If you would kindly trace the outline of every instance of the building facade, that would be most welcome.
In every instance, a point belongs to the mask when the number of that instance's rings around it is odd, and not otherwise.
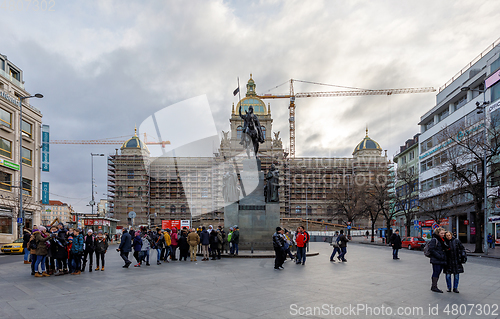
[[[65,224],[72,222],[72,218],[73,208],[69,205],[60,201],[56,200],[49,200],[49,205],[42,205],[41,220],[42,225],[48,225],[54,222],[57,218],[58,222],[61,222]]]
[[[444,212],[443,225],[458,236],[462,242],[475,243],[476,232],[484,231],[476,228],[475,209],[470,195],[453,196],[453,200],[450,199],[449,193],[455,191],[452,177],[449,172],[443,169],[443,165],[449,158],[450,152],[454,152],[455,144],[443,139],[443,133],[456,131],[469,134],[484,134],[484,116],[489,117],[493,114],[490,110],[500,96],[500,86],[497,82],[484,86],[492,76],[497,73],[500,66],[500,47],[497,42],[482,53],[442,87],[436,97],[436,105],[422,116],[419,123],[421,130],[419,146],[420,152],[419,158],[420,172],[419,180],[420,188],[419,200],[422,206],[426,205],[436,212],[440,211]],[[482,173],[477,163],[471,158],[463,158],[461,165],[465,165],[481,177]],[[485,108],[487,112],[479,112],[478,106],[484,105],[485,101],[490,102],[490,107]],[[488,227],[494,227],[491,223]]]
[[[23,209],[25,213],[25,226],[39,225],[41,208],[40,202],[41,194],[40,188],[41,184],[41,153],[40,149],[41,141],[41,122],[42,116],[41,112],[31,105],[28,98],[23,100],[22,124],[20,117],[19,97],[31,96],[24,88],[23,71],[4,56],[0,54],[0,242],[9,242],[18,237],[19,198],[19,192],[22,188],[23,197]],[[21,183],[19,166],[22,160],[22,187],[20,187]],[[22,155],[20,148],[20,139],[22,139]]]
[[[248,156],[240,143],[243,126],[243,121],[239,114],[240,107],[243,114],[252,106],[259,119],[264,140],[259,149],[259,156],[262,171],[267,172],[273,163],[280,171],[280,210],[281,218],[303,218],[308,220],[335,224],[344,222],[335,213],[334,193],[343,186],[354,182],[356,176],[365,176],[367,181],[372,178],[373,172],[382,167],[386,170],[390,162],[379,144],[368,137],[368,130],[365,137],[355,148],[351,158],[315,158],[303,157],[289,158],[281,140],[280,133],[272,130],[271,104],[266,105],[256,94],[256,85],[251,76],[248,82],[246,95],[236,106],[232,105],[229,121],[230,130],[222,133],[220,145],[213,157],[160,157],[152,158],[147,147],[136,134],[122,145],[120,152],[108,157],[108,174],[109,210],[122,226],[132,224],[128,214],[131,210],[136,213],[135,225],[144,224],[159,225],[163,219],[190,219],[196,224],[206,220],[223,223],[224,213],[224,200],[222,196],[223,178],[224,172],[230,167],[239,174],[243,168],[240,161]],[[360,226],[367,227],[369,223],[364,219],[355,222]]]

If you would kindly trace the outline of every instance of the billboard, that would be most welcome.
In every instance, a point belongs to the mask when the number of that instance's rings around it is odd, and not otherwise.
[[[47,172],[49,172],[49,146],[50,140],[49,131],[50,133],[49,125],[42,125],[42,143],[41,147],[42,165],[42,171]]]
[[[42,204],[47,205],[49,205],[49,182],[42,182]]]
[[[184,227],[190,227],[190,221],[188,220],[162,220],[162,229],[171,229],[174,227],[178,228],[176,229],[181,229]]]

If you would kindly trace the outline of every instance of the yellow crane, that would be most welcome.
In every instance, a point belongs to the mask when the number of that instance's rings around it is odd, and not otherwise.
[[[437,90],[432,87],[410,88],[390,89],[376,89],[378,90],[361,89],[337,91],[321,92],[314,92],[294,93],[293,82],[299,82],[322,85],[335,86],[326,84],[300,80],[290,79],[290,94],[266,94],[258,95],[259,98],[264,99],[276,99],[285,98],[290,99],[289,112],[289,117],[290,151],[290,157],[295,159],[295,139],[296,135],[295,130],[295,99],[298,98],[323,97],[332,97],[355,96],[378,95],[409,94],[414,93],[425,93],[434,92]]]

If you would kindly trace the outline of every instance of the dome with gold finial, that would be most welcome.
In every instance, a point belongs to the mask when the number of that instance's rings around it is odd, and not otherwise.
[[[354,150],[353,155],[359,151],[370,150],[372,150],[382,152],[382,149],[378,143],[370,138],[368,135],[368,128],[366,128],[366,135],[364,139],[356,146]]]
[[[139,149],[139,150],[143,149],[149,151],[146,145],[141,141],[137,135],[137,128],[135,128],[135,133],[133,137],[124,142],[120,149],[122,150],[127,149]]]
[[[239,101],[236,107],[236,115],[241,105],[242,111],[242,115],[248,110],[250,106],[253,106],[254,113],[258,115],[267,115],[266,107],[264,102],[259,98],[258,98],[255,90],[256,86],[251,73],[250,78],[246,85],[247,89],[246,97]]]

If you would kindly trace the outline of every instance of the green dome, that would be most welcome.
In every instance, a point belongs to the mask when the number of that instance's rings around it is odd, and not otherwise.
[[[253,106],[255,115],[267,115],[266,107],[264,102],[259,98],[258,98],[255,90],[256,86],[254,80],[252,79],[252,75],[250,75],[250,78],[247,84],[247,90],[246,97],[242,99],[238,103],[236,109],[237,115],[241,104],[243,114],[248,110],[250,106]]]
[[[146,145],[141,141],[137,135],[137,128],[135,131],[135,135],[131,138],[123,143],[121,150],[126,149],[144,149],[149,151]]]

